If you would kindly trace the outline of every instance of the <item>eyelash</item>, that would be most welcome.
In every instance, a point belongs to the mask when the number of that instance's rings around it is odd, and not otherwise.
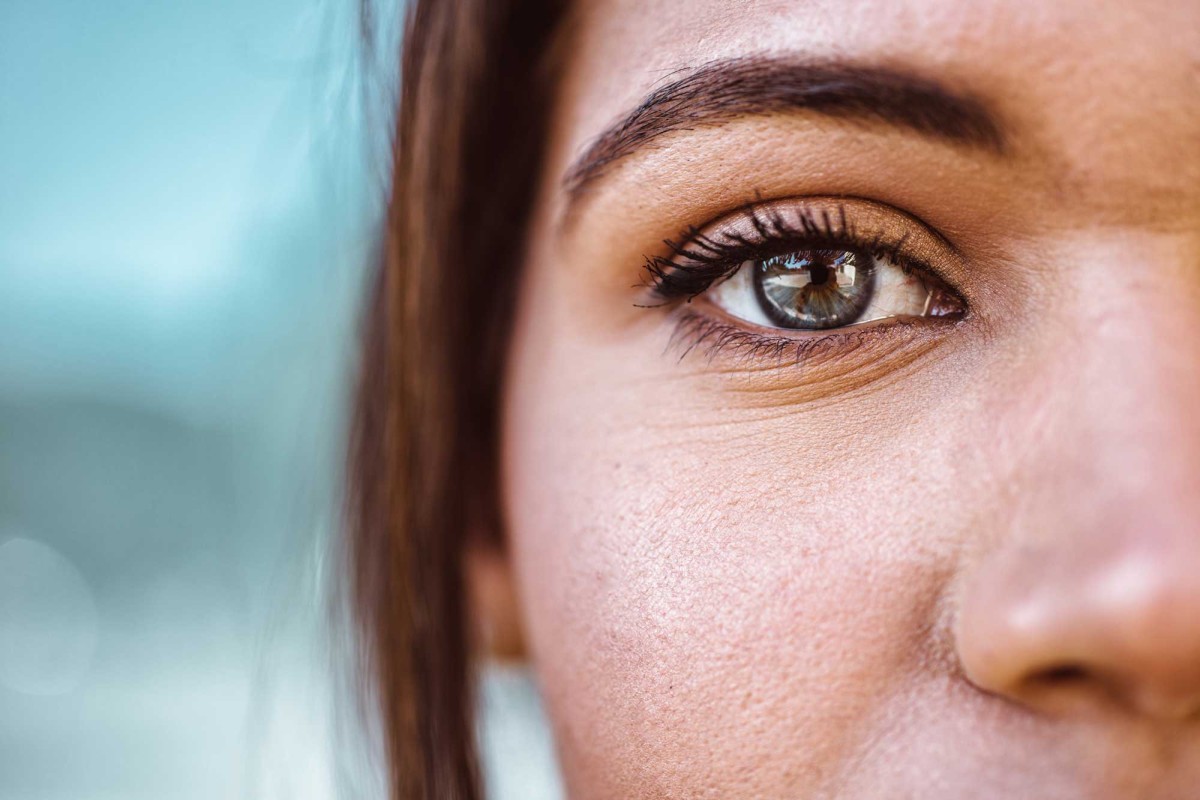
[[[920,323],[910,320],[896,320],[884,325],[849,326],[820,333],[797,336],[782,336],[757,333],[701,313],[690,310],[681,315],[670,345],[680,347],[680,361],[696,349],[703,349],[711,360],[717,353],[729,350],[750,361],[800,362],[871,345],[891,334],[890,328],[916,326]]]
[[[942,284],[961,300],[961,296],[938,271],[906,250],[908,233],[891,242],[880,234],[867,239],[856,231],[842,203],[833,215],[826,209],[803,208],[789,213],[796,221],[789,221],[775,209],[762,206],[761,200],[746,204],[738,213],[750,222],[758,240],[727,232],[710,235],[691,225],[675,239],[663,241],[669,253],[646,257],[644,266],[647,276],[643,284],[650,296],[637,306],[649,309],[689,302],[734,274],[747,260],[760,260],[806,248],[857,249],[877,258],[886,258],[906,274],[915,273]],[[691,309],[681,316],[672,343],[681,345],[681,358],[702,346],[711,356],[728,348],[752,359],[773,358],[781,360],[790,355],[798,361],[827,350],[860,346],[888,334],[891,327],[917,325],[934,319],[892,319],[883,324],[854,325],[821,331],[792,331],[790,335],[762,334]]]

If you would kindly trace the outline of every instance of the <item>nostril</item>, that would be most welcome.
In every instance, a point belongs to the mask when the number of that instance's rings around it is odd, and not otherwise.
[[[1101,697],[1120,703],[1120,693],[1108,678],[1099,674],[1088,665],[1077,663],[1060,663],[1031,672],[1021,681],[1020,688],[1013,687],[1025,700],[1042,709],[1060,712],[1067,711],[1091,704]]]
[[[1058,663],[1027,674],[1021,682],[1018,692],[1028,700],[1044,709],[1066,710],[1098,693],[1109,694],[1111,689],[1093,670],[1080,663]]]
[[[1088,680],[1090,676],[1088,669],[1076,664],[1062,664],[1043,669],[1030,677],[1030,681],[1034,683],[1054,685],[1062,685],[1078,683]]]

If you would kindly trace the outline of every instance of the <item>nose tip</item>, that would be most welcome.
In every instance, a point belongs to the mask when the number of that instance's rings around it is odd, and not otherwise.
[[[1025,552],[1005,555],[984,566],[968,587],[958,614],[956,640],[960,661],[968,679],[983,690],[1043,712],[1069,712],[1100,706],[1118,707],[1129,713],[1166,722],[1200,718],[1200,573],[1180,569],[1178,561],[1167,556],[1127,555],[1098,564],[1080,564],[1045,554]]]

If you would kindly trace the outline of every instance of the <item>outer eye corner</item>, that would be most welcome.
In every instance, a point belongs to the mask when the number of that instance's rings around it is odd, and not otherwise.
[[[938,281],[938,285],[931,288],[924,316],[957,321],[965,318],[969,311],[970,307],[966,300]]]

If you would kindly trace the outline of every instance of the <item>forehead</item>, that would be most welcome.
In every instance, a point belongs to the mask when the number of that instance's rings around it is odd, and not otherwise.
[[[1200,3],[1160,0],[1108,2],[1093,0],[847,0],[802,2],[774,0],[585,0],[577,5],[557,132],[564,159],[577,154],[598,134],[633,108],[651,91],[694,68],[721,59],[752,55],[781,55],[902,68],[987,100],[1009,127],[1016,150],[1052,180],[1059,193],[1077,192],[1100,204],[1118,205],[1127,213],[1134,204],[1150,217],[1200,203]]]

